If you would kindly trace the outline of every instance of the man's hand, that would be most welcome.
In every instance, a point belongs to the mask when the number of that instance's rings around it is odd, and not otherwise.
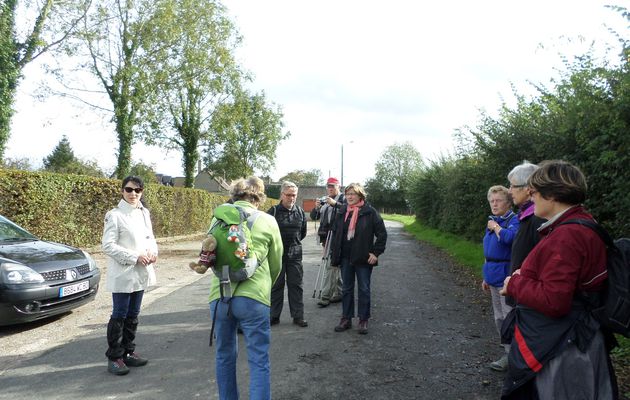
[[[484,279],[481,286],[483,291],[487,291],[491,288],[490,287]]]
[[[337,204],[337,201],[336,201],[332,198],[331,197],[327,197],[326,200],[327,204],[333,207]]]

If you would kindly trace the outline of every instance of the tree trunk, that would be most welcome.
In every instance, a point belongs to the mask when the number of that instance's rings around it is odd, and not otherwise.
[[[19,54],[14,38],[15,16],[17,0],[6,0],[0,6],[0,164],[4,157],[5,148],[10,136],[11,122],[17,84],[20,77]]]

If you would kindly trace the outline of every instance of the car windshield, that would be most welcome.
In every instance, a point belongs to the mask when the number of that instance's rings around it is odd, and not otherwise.
[[[37,240],[37,237],[5,218],[0,215],[0,241],[12,241],[33,240]]]

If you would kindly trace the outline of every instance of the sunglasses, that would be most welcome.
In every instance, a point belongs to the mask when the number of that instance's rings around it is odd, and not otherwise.
[[[141,193],[144,190],[141,188],[136,188],[128,187],[124,187],[124,191],[128,193],[135,192],[137,194]]]

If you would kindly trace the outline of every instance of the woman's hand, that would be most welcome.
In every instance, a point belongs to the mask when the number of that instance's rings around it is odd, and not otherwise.
[[[152,253],[148,253],[144,255],[140,255],[137,260],[137,263],[146,266],[153,264],[157,261],[157,255],[156,255]]]
[[[490,287],[484,279],[481,286],[483,291],[487,291],[491,288]]]
[[[500,225],[493,220],[489,220],[487,224],[487,229],[494,232],[497,236],[498,237],[501,229]]]
[[[375,254],[371,253],[369,253],[368,262],[368,264],[373,265],[377,264],[378,258]]]
[[[516,269],[512,275],[505,278],[503,287],[499,292],[501,295],[506,296],[507,296],[507,288],[510,280],[512,276],[516,275],[520,275],[520,269]]]

